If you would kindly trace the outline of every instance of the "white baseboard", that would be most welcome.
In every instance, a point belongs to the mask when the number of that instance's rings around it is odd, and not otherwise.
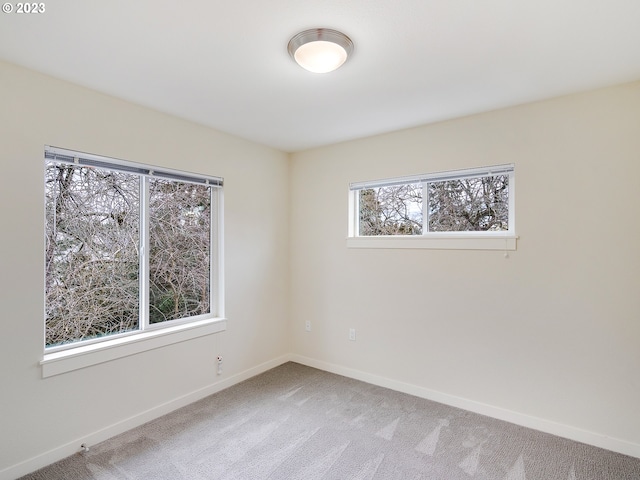
[[[574,427],[471,400],[379,376],[354,369],[313,359],[292,353],[290,360],[294,362],[394,390],[470,411],[515,424],[619,453],[634,457],[640,458],[640,444],[630,442]]]
[[[91,446],[157,418],[170,412],[218,392],[289,361],[298,363],[365,382],[474,412],[519,425],[627,455],[640,458],[640,444],[634,443],[505,409],[379,376],[358,370],[294,354],[287,354],[256,366],[211,385],[182,396],[60,446],[0,471],[0,480],[12,480],[79,452],[82,444]]]
[[[224,379],[221,381],[192,392],[152,408],[102,429],[86,435],[15,465],[9,467],[0,471],[0,480],[12,480],[70,456],[80,451],[80,446],[84,444],[90,447],[107,439],[141,425],[189,404],[225,389],[259,374],[267,371],[291,360],[290,355],[284,355]]]

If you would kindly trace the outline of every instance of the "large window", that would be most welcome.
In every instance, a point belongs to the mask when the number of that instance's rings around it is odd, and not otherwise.
[[[219,220],[222,179],[136,164],[50,147],[45,152],[46,239],[45,254],[46,277],[45,288],[45,342],[47,351],[55,351],[220,316]]]
[[[350,226],[350,237],[420,237],[424,239],[433,238],[492,238],[515,236],[514,193],[514,165],[503,165],[494,167],[420,175],[351,184],[350,203],[351,207]]]

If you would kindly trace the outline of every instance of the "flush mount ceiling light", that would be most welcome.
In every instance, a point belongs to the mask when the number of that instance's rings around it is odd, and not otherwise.
[[[300,32],[290,39],[288,46],[288,51],[292,58],[303,68],[314,73],[327,73],[337,69],[346,61],[348,57],[353,51],[353,43],[349,37],[338,31],[330,29],[320,28],[315,28]]]

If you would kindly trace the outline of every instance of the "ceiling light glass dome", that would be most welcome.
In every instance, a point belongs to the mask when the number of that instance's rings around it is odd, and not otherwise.
[[[338,31],[330,29],[318,28],[302,31],[290,39],[288,46],[288,51],[291,56],[300,66],[309,71],[315,73],[327,73],[335,70],[342,65],[353,51],[353,43],[350,38]]]

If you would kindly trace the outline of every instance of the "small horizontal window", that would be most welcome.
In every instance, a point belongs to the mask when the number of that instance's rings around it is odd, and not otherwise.
[[[349,238],[363,238],[378,237],[382,238],[417,237],[423,239],[435,239],[436,248],[457,248],[450,245],[463,245],[459,248],[469,248],[469,239],[492,238],[494,247],[501,244],[496,238],[515,237],[515,219],[514,204],[515,177],[514,164],[446,172],[365,182],[353,183],[350,187],[350,211]],[[350,246],[384,246],[384,242],[352,242]],[[408,246],[427,245],[423,242],[396,242],[387,244]],[[444,243],[442,239],[454,239]],[[507,244],[515,247],[515,241]]]

